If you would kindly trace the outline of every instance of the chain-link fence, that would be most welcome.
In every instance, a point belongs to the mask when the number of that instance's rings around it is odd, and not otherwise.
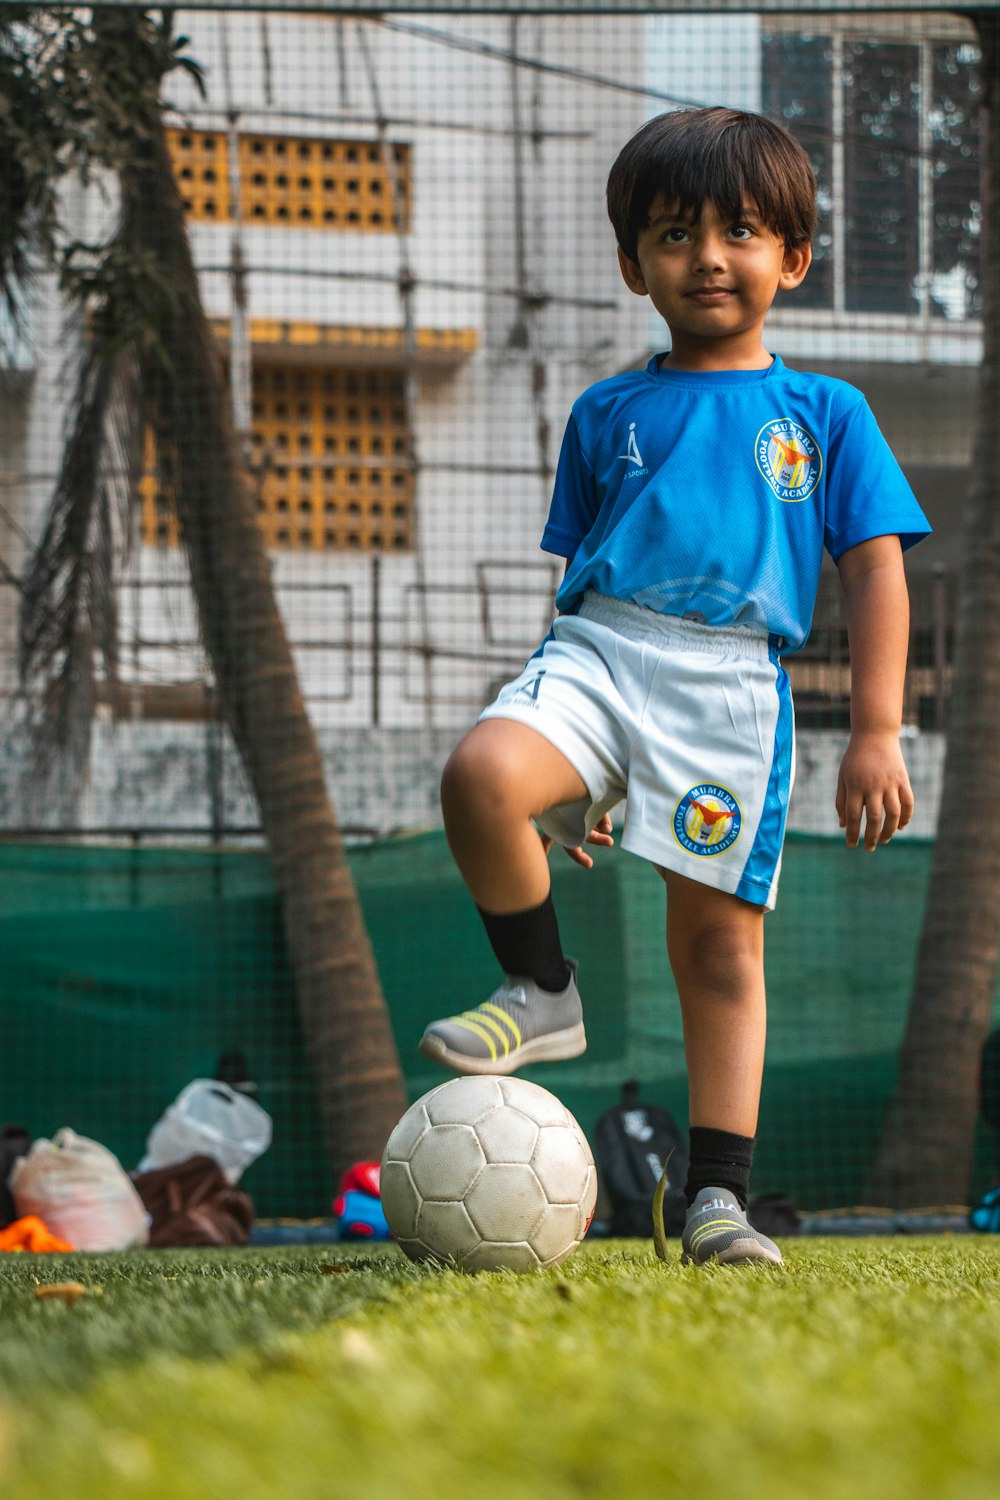
[[[767,325],[768,346],[792,366],[841,377],[863,390],[935,530],[906,560],[913,607],[904,742],[919,804],[913,828],[859,880],[837,837],[834,781],[849,722],[850,675],[838,577],[826,562],[809,644],[786,662],[798,706],[799,762],[782,907],[770,921],[773,1019],[758,1182],[826,1206],[858,1198],[892,1079],[912,973],[948,719],[961,534],[981,348],[980,60],[973,23],[954,12],[811,14],[297,14],[277,10],[178,13],[173,32],[198,68],[165,71],[163,122],[203,310],[226,374],[225,421],[267,550],[268,571],[341,828],[360,842],[353,861],[410,1090],[426,1083],[415,1056],[416,1022],[473,1001],[491,962],[434,833],[401,851],[391,835],[439,828],[437,779],[452,744],[546,632],[563,563],[538,549],[563,428],[574,397],[600,378],[644,365],[667,339],[650,305],[623,286],[602,193],[618,148],[651,115],[686,105],[726,103],[780,119],[807,148],[819,183],[820,222],[804,287],[778,299]],[[129,307],[177,266],[138,230],[102,263],[127,206],[127,177],[101,166],[57,183],[63,274],[39,262],[0,321],[0,821],[6,837],[4,1013],[18,1022],[10,1101],[38,1132],[69,1122],[132,1154],[171,1093],[235,1048],[283,1127],[260,1199],[266,1211],[323,1212],[320,1134],[265,860],[256,784],[236,746],[182,537],[183,430],[212,431],[182,342],[170,368],[173,437],[138,398],[132,369],[99,410],[118,437],[102,449],[86,518],[71,510],[83,449],[70,443],[88,391],[79,376],[104,311]],[[598,973],[592,1054],[563,1080],[586,1126],[632,1071],[684,1113],[680,1033],[662,949],[657,881],[616,854],[596,878],[557,877]],[[73,629],[41,675],[18,676],[40,600]],[[38,766],[37,723],[46,692],[57,693],[76,768]],[[871,925],[900,934],[877,977],[851,953]],[[39,542],[60,548],[58,567],[38,572]],[[598,889],[610,924],[600,941],[592,930]],[[57,45],[61,12],[36,43]],[[86,296],[66,290],[90,269]]]

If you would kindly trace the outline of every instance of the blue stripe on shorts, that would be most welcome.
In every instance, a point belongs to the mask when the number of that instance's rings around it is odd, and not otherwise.
[[[782,851],[788,807],[794,734],[793,704],[788,676],[781,664],[773,647],[769,653],[777,674],[775,687],[779,700],[771,767],[763,808],[754,841],[735,895],[761,905],[761,890],[769,892]]]

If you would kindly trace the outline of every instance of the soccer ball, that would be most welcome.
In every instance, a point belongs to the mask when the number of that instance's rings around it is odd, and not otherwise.
[[[385,1148],[381,1170],[382,1205],[392,1233],[411,1260],[431,1259],[469,1270],[530,1270],[555,1265],[570,1255],[584,1237],[594,1210],[598,1184],[591,1150],[576,1120],[554,1095],[528,1081],[514,1077],[462,1076],[441,1084],[413,1104],[394,1129]]]

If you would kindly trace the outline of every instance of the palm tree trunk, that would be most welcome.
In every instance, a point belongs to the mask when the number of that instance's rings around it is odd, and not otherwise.
[[[230,422],[220,357],[203,311],[162,123],[158,118],[134,168],[123,173],[123,205],[129,237],[138,254],[167,270],[161,320],[140,354],[143,395],[157,434],[158,454],[170,476],[205,641],[228,722],[256,797],[282,905],[296,994],[334,1177],[354,1160],[376,1157],[406,1103],[397,1054],[368,936],[326,787],[318,744],[308,716],[270,577],[270,564]]]
[[[1000,11],[976,12],[982,60],[986,144],[984,222],[986,238],[982,282],[984,341],[972,483],[967,503],[947,747],[937,833],[911,1007],[901,1053],[897,1091],[868,1185],[867,1202],[904,1208],[968,1200],[977,1109],[979,1059],[994,1005],[1000,953],[1000,839],[996,817],[1000,802],[1000,737],[996,711],[1000,700],[1000,492],[996,448],[1000,419]]]

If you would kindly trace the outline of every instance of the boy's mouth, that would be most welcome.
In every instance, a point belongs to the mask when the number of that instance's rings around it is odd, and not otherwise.
[[[731,289],[719,286],[704,286],[686,294],[687,298],[708,305],[714,305],[726,299],[731,294]]]

